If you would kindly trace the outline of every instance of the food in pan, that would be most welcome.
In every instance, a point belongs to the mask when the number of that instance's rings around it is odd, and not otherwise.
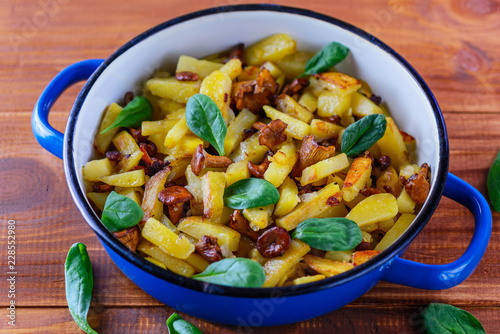
[[[182,275],[214,283],[238,286],[267,287],[309,283],[342,273],[371,259],[398,239],[411,223],[429,191],[430,167],[425,163],[418,167],[414,160],[416,141],[412,136],[400,130],[379,97],[374,94],[366,82],[335,70],[334,66],[346,57],[349,50],[335,41],[316,54],[296,49],[296,42],[287,34],[276,34],[248,47],[240,43],[230,50],[199,59],[184,55],[178,59],[175,74],[159,69],[144,85],[139,95],[127,91],[123,100],[107,106],[93,144],[100,158],[88,162],[82,169],[88,191],[87,196],[101,216],[102,223],[127,246],[158,266]],[[232,279],[231,271],[240,274],[241,281]]]

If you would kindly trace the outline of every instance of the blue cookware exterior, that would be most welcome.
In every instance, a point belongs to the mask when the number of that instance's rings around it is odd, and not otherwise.
[[[432,94],[422,79],[406,61],[386,45],[364,32],[341,21],[317,13],[294,8],[271,5],[241,5],[215,8],[190,14],[167,22],[139,36],[124,46],[131,45],[157,31],[183,21],[205,15],[238,10],[264,10],[286,12],[318,18],[352,30],[362,37],[380,45],[393,54],[408,69],[423,88],[434,106],[435,116],[442,129],[443,139],[440,145],[443,175],[439,175],[438,186],[429,198],[434,204],[420,224],[410,227],[408,237],[401,238],[380,256],[346,273],[321,281],[299,286],[262,289],[225,287],[201,282],[171,273],[153,265],[138,255],[131,252],[106,230],[88,204],[76,178],[77,172],[72,164],[73,130],[78,118],[79,109],[86,94],[95,80],[112,60],[91,59],[73,64],[57,74],[42,93],[34,109],[32,117],[32,128],[35,136],[40,145],[59,158],[64,158],[65,170],[69,188],[77,205],[88,224],[95,231],[108,254],[125,275],[146,292],[160,301],[182,312],[212,321],[239,326],[243,329],[248,326],[266,326],[286,324],[313,318],[340,308],[361,296],[382,280],[416,288],[438,290],[450,288],[464,281],[478,265],[487,247],[491,233],[492,223],[491,211],[485,198],[474,188],[454,175],[447,173],[448,151],[446,132],[442,115]],[[454,262],[442,265],[430,265],[402,259],[401,256],[431,216],[442,194],[469,209],[474,216],[475,228],[471,242],[464,254]],[[65,135],[54,129],[47,120],[51,107],[64,90],[73,84],[88,79],[82,90],[69,117]]]

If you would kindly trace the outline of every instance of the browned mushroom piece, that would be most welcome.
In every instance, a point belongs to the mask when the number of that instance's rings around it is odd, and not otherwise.
[[[222,260],[223,256],[222,257],[222,252],[217,242],[218,239],[215,237],[203,235],[201,239],[196,243],[195,248],[196,252],[209,262],[211,263]]]
[[[233,47],[229,52],[228,58],[223,61],[225,63],[232,59],[239,59],[242,63],[242,67],[246,67],[246,63],[243,58],[244,46],[244,44],[243,43],[239,43]]]
[[[273,121],[267,125],[265,125],[259,129],[259,144],[266,146],[271,150],[277,145],[281,144],[287,140],[287,136],[284,132],[288,125],[280,120],[278,119]],[[260,124],[257,125],[260,127]]]
[[[330,146],[326,147],[322,146],[315,142],[314,136],[306,136],[304,138],[299,151],[299,158],[297,163],[291,173],[291,176],[296,177],[300,177],[304,169],[318,162],[329,158],[335,156],[335,146]]]
[[[255,129],[247,129],[243,130],[242,142],[243,141],[244,141],[252,136],[256,131]]]
[[[309,80],[302,78],[297,78],[293,80],[293,82],[287,85],[283,88],[282,94],[286,94],[287,95],[292,96],[296,94],[300,94],[309,84]]]
[[[140,234],[138,226],[132,226],[134,227],[117,232],[113,232],[114,236],[118,238],[122,243],[130,249],[135,252],[137,247],[139,243],[139,239]]]
[[[266,124],[262,122],[256,122],[254,123],[253,123],[252,127],[255,129],[260,131],[262,129],[266,126]]]
[[[342,124],[341,123],[341,117],[338,115],[333,115],[331,116],[325,117],[321,117],[321,120],[338,125]]]
[[[147,152],[150,155],[148,156],[153,156],[157,154],[157,148],[155,144],[151,141],[147,140],[145,141],[140,143],[139,145],[140,147],[144,147]]]
[[[112,191],[113,190],[113,186],[112,185],[104,184],[94,184],[93,187],[93,192],[101,193],[108,192]]]
[[[177,225],[179,221],[182,217],[184,203],[189,201],[193,199],[193,195],[187,190],[183,187],[175,185],[176,186],[171,186],[164,189],[158,193],[158,200],[167,205],[169,213],[169,217],[173,224]]]
[[[196,149],[192,156],[191,163],[191,169],[194,174],[198,176],[204,168],[226,168],[234,162],[227,157],[223,156],[219,156],[211,155],[204,150],[202,145],[200,144]]]
[[[124,106],[128,105],[135,97],[135,96],[134,92],[130,91],[129,90],[126,94],[125,92],[124,99]]]
[[[264,178],[264,175],[268,168],[271,162],[269,159],[273,154],[272,151],[268,151],[263,162],[260,165],[254,164],[250,161],[248,161],[248,165],[249,173],[253,176],[259,178]]]
[[[196,73],[188,71],[179,71],[181,72],[176,72],[175,77],[177,81],[198,81],[199,79],[199,75]]]
[[[231,215],[231,219],[229,224],[229,228],[230,227],[235,230],[241,234],[246,236],[250,238],[252,241],[256,242],[259,237],[259,235],[256,231],[252,230],[247,219],[245,218],[239,210],[235,210]]]
[[[153,156],[151,159],[148,149],[151,150],[153,149],[147,145],[141,145],[145,143],[144,142],[140,145],[139,149],[143,152],[143,156],[140,162],[140,165],[135,167],[142,168],[145,170],[146,175],[151,176],[155,175],[157,173],[170,164],[170,161],[159,160]],[[156,146],[153,147],[156,149]]]
[[[335,206],[340,205],[342,198],[342,192],[338,192],[332,196],[328,197],[326,204],[329,206]]]
[[[415,138],[409,134],[401,130],[399,130],[400,133],[402,137],[404,142],[406,143],[410,143],[416,140],[415,139]]]
[[[142,130],[140,129],[128,128],[129,132],[136,141],[138,143],[139,143],[143,142],[147,140],[147,137],[146,137],[142,135]]]
[[[382,192],[379,189],[371,187],[370,188],[366,188],[366,187],[361,190],[360,191],[361,194],[367,197],[375,194],[379,194]],[[387,192],[391,193],[390,191]],[[384,188],[385,190],[385,185]]]
[[[258,113],[264,105],[269,105],[278,88],[278,85],[267,69],[263,68],[255,80],[251,80],[233,83],[232,90],[232,97],[231,101],[234,101],[236,109],[241,110],[245,108],[249,109],[252,113]]]
[[[116,151],[110,151],[106,152],[106,157],[111,161],[116,161],[114,162],[121,160],[122,156],[120,152],[115,150]]]
[[[256,246],[257,249],[262,256],[266,258],[271,258],[283,255],[285,251],[289,249],[291,244],[291,239],[287,230],[281,227],[276,226],[271,228],[266,231],[258,238]]]
[[[355,249],[356,251],[360,251],[369,250],[370,248],[370,243],[366,241],[363,240]]]
[[[391,160],[389,156],[384,155],[377,159],[373,160],[375,166],[378,167],[382,171],[386,170],[391,164]]]
[[[427,180],[428,172],[428,167],[427,163],[424,163],[419,170],[418,173],[413,174],[408,180],[403,180],[406,191],[414,201],[418,204],[424,203],[428,195],[430,189],[430,185]]]

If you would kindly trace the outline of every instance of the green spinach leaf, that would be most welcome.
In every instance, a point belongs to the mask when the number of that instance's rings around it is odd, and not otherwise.
[[[139,127],[143,121],[151,120],[153,116],[153,108],[151,104],[147,98],[140,96],[136,96],[130,103],[125,106],[117,117],[115,121],[107,128],[100,133],[102,134],[114,128],[119,127]]]
[[[195,326],[182,318],[179,314],[175,313],[173,313],[167,320],[166,324],[169,332],[169,334],[202,334],[202,332]]]
[[[140,206],[133,200],[125,196],[119,194],[113,191],[108,196],[102,213],[101,220],[106,227],[112,232],[116,232],[133,226],[140,222],[143,217],[143,212]]]
[[[209,265],[202,273],[192,276],[193,278],[210,283],[238,287],[262,287],[266,277],[264,270],[260,264],[252,260],[245,258],[228,258],[215,262]]]
[[[494,210],[500,213],[500,151],[499,151],[489,171],[487,182],[488,194]]]
[[[233,209],[242,209],[260,207],[275,204],[279,201],[280,196],[278,190],[269,182],[263,179],[255,178],[248,178],[236,182],[225,189],[224,196],[224,205]]]
[[[438,303],[432,303],[424,311],[422,315],[424,320],[426,330],[428,334],[453,334],[455,333],[460,334],[464,333],[471,334],[484,334],[486,333],[480,322],[470,313],[450,305]]]
[[[90,326],[87,321],[87,315],[90,305],[93,287],[93,279],[91,263],[85,245],[81,243],[74,243],[71,247],[68,253],[65,264],[65,281],[66,297],[70,313],[77,325],[85,332],[89,334],[98,334]]]
[[[362,239],[362,234],[358,225],[353,221],[349,219],[336,217],[330,218],[313,218],[305,220],[299,224],[292,235],[292,238],[300,239],[312,247],[325,251],[341,251],[353,249],[361,243]]]
[[[332,42],[324,48],[309,60],[306,65],[305,70],[301,77],[305,76],[324,72],[331,68],[343,60],[347,56],[349,52],[349,48],[337,42]]]
[[[189,98],[186,107],[186,121],[187,125],[192,132],[202,139],[212,144],[221,157],[225,154],[224,149],[224,143],[227,131],[227,127],[221,112],[215,102],[209,97],[203,94],[196,94]]]
[[[375,144],[378,140],[384,136],[387,124],[385,116],[380,114],[372,114],[362,118],[349,126],[345,129],[341,139],[341,152],[350,157],[355,156],[365,151]]]

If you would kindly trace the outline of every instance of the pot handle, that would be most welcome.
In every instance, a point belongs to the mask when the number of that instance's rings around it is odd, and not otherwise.
[[[57,74],[46,87],[40,96],[34,108],[31,121],[32,129],[35,137],[39,144],[48,151],[61,159],[63,158],[63,145],[64,135],[52,127],[48,121],[49,112],[54,103],[65,90],[75,83],[80,81],[87,80],[102,63],[104,59],[91,59],[75,63],[67,67]]]
[[[381,279],[389,282],[417,288],[433,290],[441,290],[450,288],[459,284],[472,274],[483,256],[489,241],[492,229],[492,215],[488,203],[481,193],[473,187],[464,181],[449,172],[444,191],[444,195],[449,198],[466,207],[473,213],[475,222],[475,227],[472,239],[465,253],[457,260],[449,264],[435,265],[424,264],[404,259],[397,256],[392,259],[388,267],[383,273]]]

